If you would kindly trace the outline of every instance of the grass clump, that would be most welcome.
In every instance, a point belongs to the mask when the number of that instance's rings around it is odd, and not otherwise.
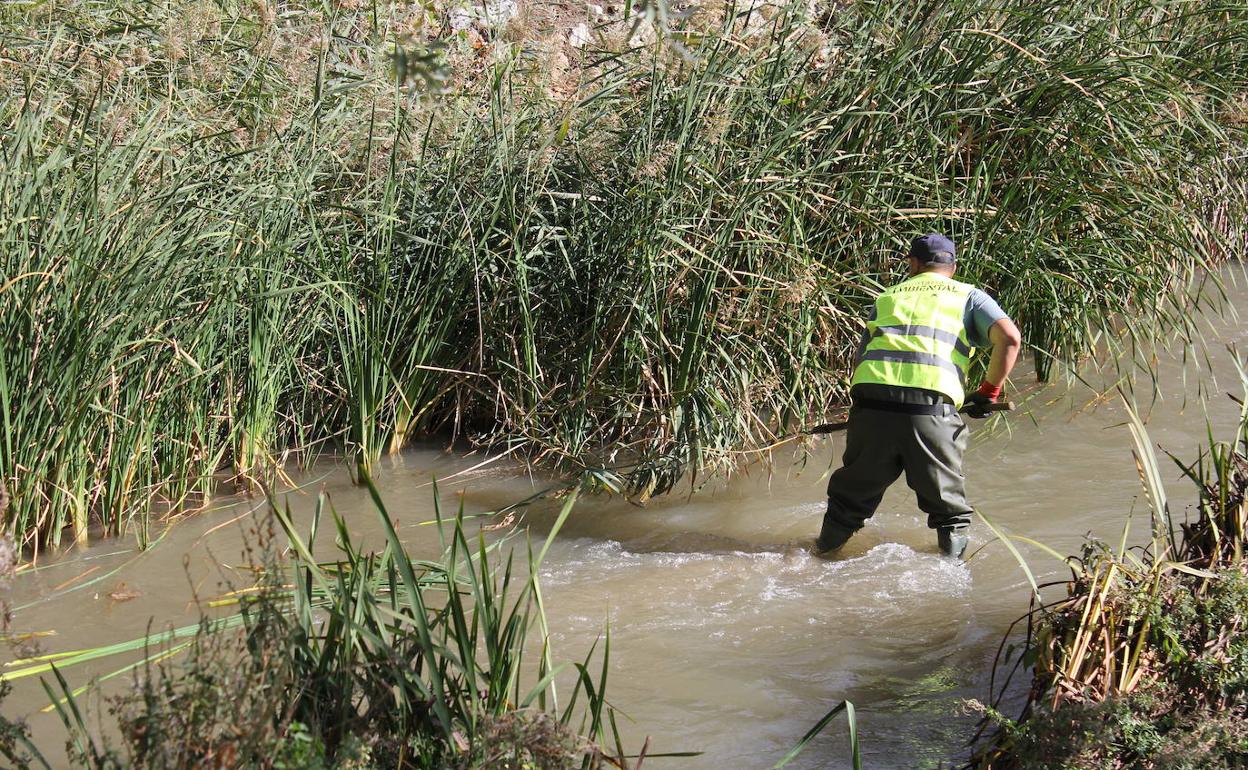
[[[1176,716],[1166,708],[1172,694],[1139,692],[1098,703],[1073,704],[1051,713],[1038,714],[1012,734],[1012,763],[992,766],[1028,768],[1032,770],[1099,770],[1109,768],[1164,768],[1176,770],[1215,770],[1248,766],[1248,732],[1242,714],[1226,713],[1200,708]]]
[[[509,712],[485,725],[485,733],[476,757],[469,766],[502,770],[559,770],[580,766],[578,761],[584,752],[584,743],[545,712]]]
[[[270,529],[261,526],[257,548],[267,556],[259,583],[213,604],[236,607],[233,614],[205,618],[184,643],[182,629],[138,640],[126,650],[145,651],[130,691],[107,699],[114,730],[92,731],[81,694],[66,683],[75,658],[57,655],[45,685],[68,730],[71,763],[92,770],[170,770],[197,767],[304,768],[379,770],[566,770],[621,766],[602,746],[615,733],[604,693],[610,648],[571,665],[554,665],[544,627],[536,574],[546,546],[522,567],[498,542],[489,545],[466,534],[462,516],[446,523],[446,552],[436,561],[414,561],[401,546],[387,513],[377,500],[387,544],[380,552],[366,552],[353,543],[344,523],[321,497],[307,538],[296,533],[288,512],[274,508],[270,528],[279,527],[286,537],[273,540]],[[336,541],[328,559],[312,557],[323,516]],[[280,559],[276,540],[283,540],[291,556]],[[576,500],[573,493],[563,511],[564,520]]]
[[[1021,717],[1013,721],[989,709],[998,729],[978,747],[972,767],[1001,770],[1019,768],[1228,768],[1248,766],[1248,567],[1243,552],[1248,533],[1248,418],[1247,414],[1233,442],[1213,444],[1198,463],[1183,469],[1199,485],[1200,497],[1195,519],[1183,525],[1181,538],[1172,537],[1162,491],[1150,486],[1149,495],[1154,502],[1154,539],[1141,555],[1095,543],[1087,546],[1067,587],[1067,598],[1029,614],[1025,652],[1014,664],[1032,667],[1032,683]],[[1157,478],[1148,469],[1156,466],[1146,436],[1140,432],[1137,453],[1143,478]]]
[[[913,233],[939,228],[959,241],[964,276],[991,289],[1020,322],[1041,372],[1088,352],[1106,328],[1141,341],[1186,324],[1197,281],[1244,244],[1243,94],[1248,92],[1248,15],[1242,3],[1136,0],[1037,4],[1029,0],[951,0],[708,6],[657,30],[622,19],[589,19],[590,43],[574,46],[531,19],[466,27],[439,4],[59,0],[0,9],[0,335],[0,471],[14,497],[7,524],[29,548],[131,530],[144,543],[150,514],[205,502],[220,479],[263,480],[286,460],[341,449],[362,481],[374,476],[382,457],[429,435],[469,441],[573,472],[596,468],[641,501],[699,473],[728,470],[782,434],[841,405],[864,307],[897,274],[897,254]]]

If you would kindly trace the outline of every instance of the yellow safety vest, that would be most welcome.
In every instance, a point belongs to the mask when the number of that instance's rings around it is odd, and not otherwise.
[[[965,309],[973,286],[933,272],[926,271],[884,291],[875,301],[875,318],[867,323],[869,339],[862,358],[854,373],[852,384],[869,383],[919,388],[946,394],[958,408],[964,402],[966,373],[973,350],[965,331]]]

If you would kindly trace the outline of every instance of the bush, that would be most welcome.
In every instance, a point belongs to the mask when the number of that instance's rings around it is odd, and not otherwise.
[[[1036,770],[1211,770],[1248,767],[1248,728],[1243,709],[1228,712],[1204,707],[1183,710],[1175,693],[1142,692],[1091,703],[1069,703],[1051,712],[1039,713],[1011,732],[1011,764],[1005,766]]]

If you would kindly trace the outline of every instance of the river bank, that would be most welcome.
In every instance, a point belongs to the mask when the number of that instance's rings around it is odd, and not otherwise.
[[[554,643],[565,662],[603,653],[610,629],[612,730],[600,718],[601,680],[555,737],[595,763],[650,747],[653,765],[769,767],[833,704],[852,699],[868,765],[901,768],[957,758],[974,722],[957,704],[984,694],[993,651],[1031,589],[1013,555],[978,529],[965,567],[941,560],[900,488],[837,561],[814,560],[796,546],[812,534],[838,438],[755,465],[761,447],[840,408],[865,305],[896,276],[898,251],[916,231],[944,230],[959,242],[960,276],[988,288],[1019,322],[1039,379],[1140,348],[1140,396],[1157,442],[1189,457],[1234,408],[1219,396],[1232,360],[1212,341],[1243,343],[1243,328],[1196,313],[1220,299],[1215,271],[1244,254],[1248,7],[1183,0],[1035,4],[1029,0],[756,4],[666,12],[668,5],[586,8],[585,34],[546,33],[540,4],[491,4],[467,20],[451,4],[55,0],[0,9],[0,477],[11,496],[3,521],[23,564],[11,591],[13,708],[52,757],[64,735],[28,655],[88,650],[60,661],[70,690],[104,675],[103,694],[127,693],[146,628],[187,628],[245,607],[264,613],[263,646],[234,649],[252,668],[215,661],[228,686],[193,691],[221,727],[194,761],[228,765],[230,699],[252,675],[277,695],[249,700],[252,746],[338,762],[346,712],[385,757],[483,763],[492,729],[526,700],[514,672],[540,695],[573,687],[523,644]],[[1071,554],[1089,533],[1112,541],[1139,490],[1110,366],[1085,385],[1013,386],[1026,411],[985,425],[967,457],[971,490],[994,525]],[[436,517],[463,504],[469,534],[494,548],[512,528],[541,544],[544,620],[528,615],[499,648],[448,623],[503,617],[448,555]],[[315,491],[324,486],[342,517],[340,528],[322,510],[318,557],[351,566],[319,566],[295,541],[313,530]],[[545,496],[507,516],[498,510],[574,479],[612,495],[577,497],[575,515],[559,523],[567,497]],[[790,767],[820,768],[849,756],[836,727],[815,739]],[[177,699],[159,695],[123,710],[185,729]],[[292,524],[282,528],[255,495],[291,486]],[[1017,540],[1041,580],[1066,568]],[[108,706],[82,695],[92,718],[108,721]],[[444,615],[460,587],[474,607]],[[91,657],[112,642],[128,643],[125,654]],[[169,691],[200,682],[193,664]],[[320,711],[305,678],[335,711]],[[393,715],[368,711],[393,696]],[[1248,304],[1237,283],[1228,306]]]

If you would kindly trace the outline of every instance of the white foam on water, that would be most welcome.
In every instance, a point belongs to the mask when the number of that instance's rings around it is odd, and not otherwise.
[[[806,636],[829,624],[874,624],[922,610],[933,602],[963,601],[971,592],[971,574],[963,564],[896,543],[883,543],[854,558],[830,561],[796,550],[633,553],[618,541],[587,538],[563,541],[549,555],[540,575],[552,606],[599,606],[615,618],[614,632],[628,635],[693,631],[736,645],[774,627],[788,629],[785,633]],[[565,620],[582,629],[593,617],[579,613]],[[803,618],[794,626],[793,617]]]
[[[873,594],[874,598],[882,600],[888,599],[911,598],[921,595],[934,595],[960,598],[966,596],[971,586],[971,573],[961,561],[947,558],[934,554],[920,553],[903,544],[885,543],[873,548],[861,557],[873,567],[869,573],[877,587]]]

